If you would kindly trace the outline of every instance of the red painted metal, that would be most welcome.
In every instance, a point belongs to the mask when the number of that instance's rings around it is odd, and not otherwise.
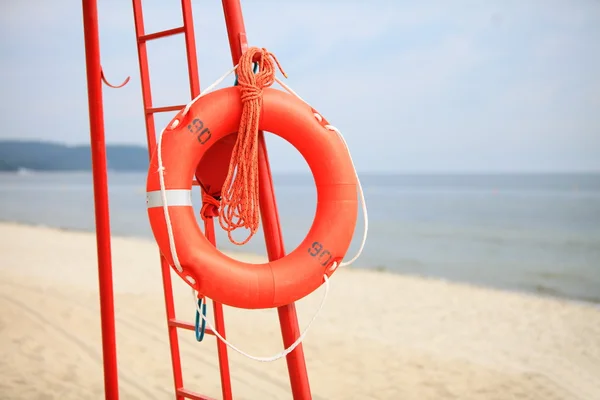
[[[175,389],[183,387],[183,381],[179,343],[177,329],[178,327],[168,324],[168,331],[171,353],[171,359],[173,372],[174,384]],[[165,302],[167,321],[175,320],[175,311],[172,288],[171,272],[170,267],[164,258],[165,257],[160,256],[161,270],[161,274],[163,281],[163,287]],[[181,398],[178,394],[175,399],[180,400]]]
[[[150,157],[156,146],[156,133],[154,119],[154,113],[179,110],[185,106],[152,107],[152,101],[146,45],[146,41],[184,32],[189,77],[190,97],[194,99],[200,92],[193,20],[190,0],[182,0],[181,4],[183,19],[183,27],[146,35],[144,31],[143,12],[140,0],[133,0],[134,15],[138,48],[138,56],[139,62],[146,123],[148,150]],[[177,328],[193,330],[195,325],[177,320],[175,314],[170,267],[161,256],[161,264],[167,321],[171,350],[171,357],[176,395],[176,399],[191,398],[206,398],[183,389],[183,380],[181,366],[181,358],[177,333]],[[232,392],[227,350],[226,344],[217,341],[223,399],[232,399]],[[214,302],[213,307],[215,315],[215,328],[225,338],[223,306]],[[214,230],[214,225],[210,219],[205,227],[205,231],[211,242],[215,245]],[[206,333],[215,335],[209,328]],[[194,185],[198,185],[198,182],[194,181]]]
[[[176,391],[177,396],[181,396],[182,398],[186,398],[194,400],[214,400],[216,399],[199,394],[183,388],[181,388]]]
[[[242,12],[240,0],[222,0],[224,14],[228,35],[233,65],[237,64],[243,53],[247,48],[246,31]]]
[[[200,84],[198,72],[198,66],[196,52],[195,36],[194,31],[193,16],[191,6],[191,0],[181,0],[183,23],[183,27],[185,31],[185,44],[188,63],[188,72],[190,88],[190,94],[192,99],[200,94]]]
[[[151,156],[152,152],[156,145],[155,128],[153,113],[147,112],[145,111],[152,108],[152,99],[149,72],[146,44],[147,43],[138,41],[138,58],[140,70],[140,74],[142,97],[145,113],[145,121],[147,137],[147,142],[149,157]],[[134,21],[135,25],[136,35],[138,38],[145,35],[142,5],[141,4],[141,0],[133,0]]]
[[[105,393],[106,399],[118,400],[118,382],[111,255],[106,152],[104,136],[102,81],[105,81],[100,62],[97,8],[96,0],[83,0],[83,15],[86,55],[91,146],[93,174],[102,332]],[[182,33],[185,37],[191,98],[196,97],[200,91],[191,4],[190,0],[181,0],[184,26],[145,35],[141,0],[132,0],[133,5],[148,149],[149,158],[156,146],[155,113],[180,110],[183,106],[152,107],[152,99],[146,45],[147,41]],[[284,244],[280,226],[264,135],[261,131],[259,137],[259,169],[261,213],[269,260],[274,260],[285,256]],[[181,400],[185,398],[206,400],[210,398],[184,389],[177,329],[194,330],[193,324],[176,320],[171,277],[171,270],[164,258],[160,258],[176,400]],[[235,65],[247,47],[247,42],[241,7],[239,0],[222,0],[233,62]],[[287,361],[292,391],[295,400],[312,398],[301,344],[287,356]],[[284,345],[289,346],[300,336],[295,304],[278,308],[278,312]],[[217,339],[223,399],[232,399],[232,395],[227,346]],[[216,330],[225,338],[223,305],[213,302]],[[205,232],[211,243],[215,246],[214,221],[210,218],[205,221]],[[215,335],[208,328],[206,334]]]
[[[275,196],[268,159],[264,134],[259,135],[259,182],[260,190],[259,197],[261,217],[267,250],[268,260],[275,260],[285,256],[284,244],[276,204]],[[295,349],[286,356],[289,377],[294,400],[312,399],[302,343],[300,343]],[[290,346],[297,340],[301,333],[299,327],[295,304],[278,307],[278,315],[282,333],[283,343],[286,348]]]
[[[101,70],[101,80],[108,86],[112,88],[121,88],[125,86],[130,80],[130,79],[129,75],[122,83],[118,85],[114,85],[110,84],[106,78],[102,69]]]
[[[183,33],[185,32],[185,28],[183,26],[181,27],[175,28],[154,33],[150,34],[145,34],[141,36],[138,37],[138,42],[145,42],[156,39],[170,36]]]
[[[264,236],[269,260],[275,260],[285,256],[284,244],[279,219],[271,174],[268,159],[268,155],[263,132],[259,132],[259,199]],[[222,0],[233,64],[237,64],[242,54],[247,48],[246,32],[242,14],[240,0]],[[302,344],[299,344],[286,358],[292,393],[295,400],[312,398],[310,388]],[[294,343],[300,335],[295,305],[291,304],[278,308],[278,312],[284,345],[287,347]]]
[[[95,213],[98,269],[103,359],[105,399],[115,400],[119,399],[114,308],[114,300],[112,274],[112,265],[109,208],[106,153],[104,129],[102,86],[102,70],[100,62],[99,32],[98,25],[97,4],[95,0],[82,0],[82,6],[86,61],[91,150]]]
[[[188,70],[191,98],[197,97],[200,93],[200,84],[198,76],[198,70],[194,30],[193,17],[190,0],[182,0],[183,26],[185,30],[185,43],[188,62]],[[229,400],[233,398],[228,356],[228,351],[227,347],[224,343],[217,339],[217,349],[219,362],[223,400]],[[213,308],[216,331],[224,338],[226,338],[223,306],[213,301]],[[212,218],[205,220],[205,233],[209,241],[216,246],[216,242],[213,219]]]
[[[178,111],[185,107],[185,105],[177,105],[173,106],[155,107],[153,107],[148,108],[144,111],[148,114],[160,113],[163,112]]]
[[[138,57],[139,63],[142,95],[144,110],[149,110],[152,106],[152,99],[147,55],[146,42],[138,40]],[[168,332],[171,354],[171,360],[175,392],[179,388],[183,387],[183,383],[177,327],[168,325]],[[172,292],[172,285],[170,271],[170,267],[164,258],[159,253],[165,301],[165,308],[168,321],[175,319],[175,310]],[[149,159],[156,146],[155,126],[153,113],[149,113],[145,112],[145,119],[147,138],[147,142]],[[134,21],[137,39],[145,35],[141,0],[133,0]],[[184,400],[183,395],[176,394],[176,400]]]
[[[195,329],[195,324],[179,320],[169,320],[168,322],[169,326],[173,326],[177,327],[181,329],[191,330],[194,331]],[[211,335],[215,335],[213,331],[209,328],[207,327],[205,330],[205,334]]]
[[[223,399],[233,399],[231,384],[227,345],[216,337],[219,362]],[[216,331],[223,337],[226,338],[223,308],[222,304],[212,301],[213,305],[214,318]],[[204,223],[205,227],[205,231],[207,238],[212,244],[216,246],[216,242],[214,222],[213,218],[207,218]],[[211,329],[206,329],[207,334]],[[214,335],[214,331],[209,333]]]

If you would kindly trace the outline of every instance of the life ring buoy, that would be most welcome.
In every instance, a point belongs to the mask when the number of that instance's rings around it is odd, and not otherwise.
[[[176,253],[182,270],[177,272],[193,289],[217,302],[239,308],[253,309],[278,307],[299,300],[312,292],[322,284],[324,275],[329,277],[346,254],[353,237],[358,215],[357,177],[346,145],[336,133],[325,128],[328,122],[306,103],[287,93],[271,88],[264,88],[259,129],[276,134],[294,146],[305,159],[312,173],[317,193],[316,214],[307,236],[295,249],[283,258],[263,264],[254,264],[238,261],[222,253],[207,240],[197,223],[191,199],[192,180],[199,162],[208,149],[221,139],[237,131],[242,111],[239,87],[229,87],[214,91],[198,99],[184,116],[182,112],[176,115],[165,130],[161,147],[152,155],[147,176],[147,210],[152,231],[161,253],[172,266],[173,262],[163,202],[166,197]],[[157,152],[161,151],[165,192],[162,197]]]

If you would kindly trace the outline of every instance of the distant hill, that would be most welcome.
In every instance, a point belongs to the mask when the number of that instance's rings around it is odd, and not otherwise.
[[[5,140],[0,142],[0,171],[15,171],[21,168],[42,171],[84,171],[91,170],[91,153],[89,145],[73,146],[49,142]],[[145,171],[148,167],[148,155],[146,147],[130,145],[107,145],[107,161],[109,170],[122,171]]]

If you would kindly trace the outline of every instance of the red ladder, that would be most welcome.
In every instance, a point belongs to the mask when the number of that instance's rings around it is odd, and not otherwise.
[[[191,0],[181,0],[183,22],[183,26],[150,34],[145,33],[141,0],[133,0],[133,6],[138,52],[149,157],[156,147],[156,135],[154,114],[159,112],[180,111],[185,105],[154,107],[152,101],[146,42],[178,34],[184,34],[187,57],[190,89],[190,99],[195,98],[200,92],[194,30],[191,6]],[[259,142],[259,167],[260,205],[263,227],[269,261],[283,257],[285,253],[264,136],[260,131]],[[170,267],[161,255],[161,266],[175,389],[177,400],[186,398],[199,400],[210,398],[184,389],[177,328],[195,330],[194,324],[177,320],[175,314]],[[245,29],[239,0],[222,0],[233,62],[235,66],[247,46]],[[310,389],[302,345],[300,344],[286,357],[291,387],[294,399],[311,399]],[[295,306],[291,304],[278,308],[278,312],[284,346],[288,347],[296,341],[300,334]],[[232,394],[227,347],[222,341],[217,339],[223,400],[232,399]],[[215,319],[215,327],[221,336],[226,337],[223,310],[223,305],[213,302],[213,308]],[[205,231],[208,239],[215,245],[214,220],[208,217],[205,221]],[[208,328],[205,333],[215,335]],[[199,185],[195,180],[193,185]]]
[[[149,34],[145,33],[141,0],[133,0],[133,6],[141,81],[149,157],[153,154],[156,144],[156,134],[154,118],[155,113],[181,110],[185,105],[154,107],[152,103],[151,89],[146,44],[149,41],[167,37],[178,34],[184,34],[185,38],[190,89],[190,100],[200,94],[200,90],[191,4],[190,0],[181,0],[183,20],[183,26]],[[211,398],[193,392],[183,387],[183,381],[177,328],[196,330],[193,324],[176,320],[170,266],[161,255],[161,266],[169,336],[174,383],[177,400],[189,399],[202,400]],[[218,354],[223,398],[227,400],[232,399],[232,393],[227,348],[223,342],[217,339]],[[215,327],[221,336],[226,337],[223,312],[223,306],[213,301],[213,307],[215,318]],[[207,220],[204,227],[209,240],[215,245],[214,228],[211,220]],[[215,335],[210,329],[206,329],[206,334]]]

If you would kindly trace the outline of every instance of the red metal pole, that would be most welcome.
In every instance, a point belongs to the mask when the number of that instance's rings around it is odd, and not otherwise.
[[[175,307],[173,298],[173,294],[171,274],[171,268],[164,257],[160,254],[161,274],[163,282],[163,289],[165,300],[165,307],[167,318],[167,325],[171,351],[171,355],[172,369],[176,396],[176,400],[184,400],[184,397],[179,394],[178,390],[183,388],[183,381],[180,352],[177,327],[171,324],[170,321],[175,320]]]
[[[110,230],[107,174],[106,150],[105,145],[102,89],[97,4],[95,0],[82,0],[87,77],[92,166],[95,212],[97,251],[103,357],[105,397],[108,400],[115,400],[119,399],[117,365],[112,272]]]
[[[284,244],[280,226],[266,146],[263,132],[259,132],[259,167],[260,207],[267,252],[269,260],[275,260],[285,256]],[[242,54],[247,48],[246,33],[242,13],[240,0],[222,0],[233,64],[237,64]],[[286,358],[293,396],[295,400],[312,399],[302,344],[299,344]],[[293,303],[278,308],[278,312],[284,345],[287,347],[294,343],[300,335],[295,305]]]
[[[243,53],[247,48],[247,43],[246,34],[241,5],[239,0],[222,0],[225,19],[231,52],[233,65],[237,64]]]
[[[143,12],[141,0],[133,0],[132,3],[134,14],[134,22],[135,26],[138,51],[138,59],[139,63],[143,105],[145,118],[147,141],[149,157],[151,157],[156,145],[156,140],[154,118],[153,113],[150,111],[152,107],[152,100],[148,61],[146,45],[146,41],[140,41],[139,38],[145,35]]]
[[[200,94],[200,84],[199,79],[197,59],[195,38],[194,31],[193,16],[191,6],[191,0],[181,0],[182,10],[183,26],[185,33],[186,31],[185,38],[186,51],[188,62],[188,74],[190,86],[190,93],[192,99]]]
[[[277,209],[275,195],[273,186],[264,136],[261,131],[259,138],[259,183],[260,189],[259,198],[262,222],[268,256],[269,260],[275,260],[285,256],[284,244]],[[290,382],[294,399],[312,399],[302,342],[291,352],[286,357]],[[278,308],[278,314],[285,348],[289,347],[297,340],[301,333],[299,327],[295,304],[293,303]]]
[[[188,71],[191,99],[200,94],[200,86],[198,70],[195,39],[193,19],[190,0],[181,0],[183,17],[183,26],[186,33],[185,37],[186,41],[186,50],[188,61]],[[220,340],[217,340],[217,347],[223,400],[230,400],[233,398],[228,355],[227,345]],[[215,329],[222,337],[226,338],[223,305],[213,301],[213,308],[215,325]],[[208,239],[215,247],[216,242],[214,222],[212,218],[208,218],[205,222],[205,232]]]
[[[219,339],[217,339],[217,344],[220,372],[223,400],[229,400],[233,399],[232,388],[230,374],[227,345]],[[215,329],[222,337],[226,338],[223,304],[213,301],[213,305]],[[207,238],[215,247],[216,245],[215,228],[213,218],[207,218],[205,221],[205,230]]]

